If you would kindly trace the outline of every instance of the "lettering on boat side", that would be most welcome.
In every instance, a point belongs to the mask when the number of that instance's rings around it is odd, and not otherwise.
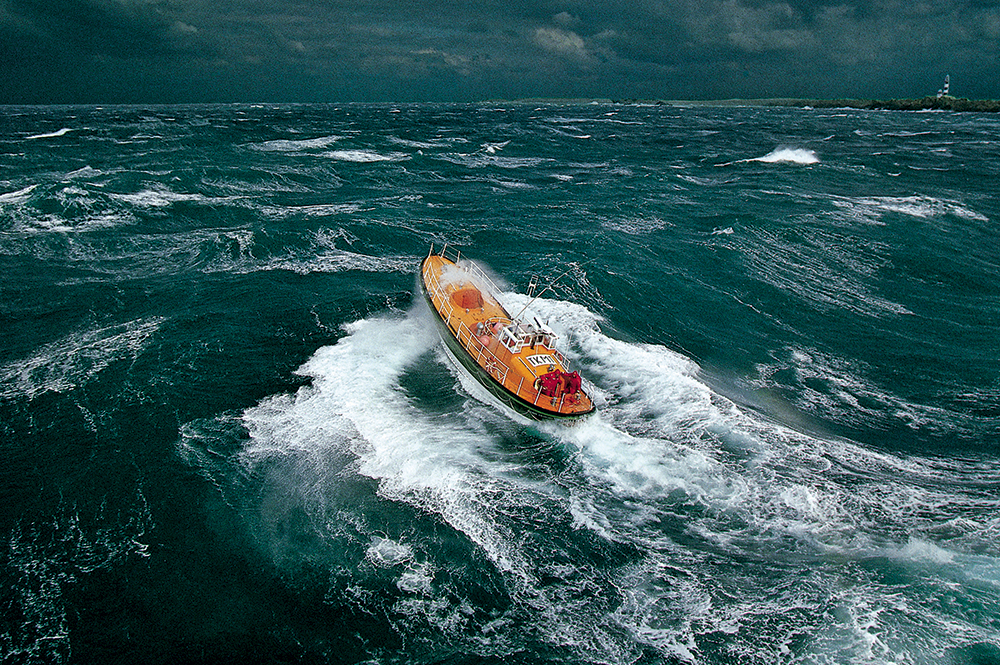
[[[555,365],[556,363],[555,359],[550,355],[546,354],[537,354],[535,355],[529,356],[525,359],[534,367],[537,367],[545,365]]]

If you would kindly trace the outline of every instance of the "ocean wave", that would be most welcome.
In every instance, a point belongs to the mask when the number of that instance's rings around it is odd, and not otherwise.
[[[861,197],[840,202],[835,204],[851,206],[856,206],[872,215],[880,216],[887,212],[893,212],[923,219],[927,219],[950,215],[972,221],[985,222],[990,221],[988,217],[977,212],[958,202],[917,195],[902,197]]]
[[[272,257],[243,267],[245,271],[268,270],[288,270],[299,274],[344,272],[349,271],[376,272],[412,272],[416,263],[415,258],[407,256],[372,256],[343,249],[339,246],[345,243],[350,244],[354,238],[342,229],[321,229],[311,234],[310,246],[302,252],[290,252],[284,255]]]
[[[167,207],[179,202],[189,202],[204,203],[214,199],[199,193],[183,193],[175,192],[162,185],[156,186],[131,194],[113,193],[109,195],[112,199],[120,201],[139,208],[158,208]]]
[[[757,389],[786,393],[800,411],[840,424],[870,431],[884,430],[899,425],[915,430],[928,430],[943,434],[956,428],[965,429],[957,413],[949,414],[946,409],[913,403],[892,394],[871,381],[869,377],[875,373],[874,368],[866,366],[857,361],[851,362],[814,349],[792,348],[774,362],[757,366],[758,376],[750,382]]]
[[[30,194],[38,188],[39,184],[33,184],[16,191],[0,194],[0,206],[15,206],[22,205],[30,199]]]
[[[129,359],[134,360],[141,354],[149,340],[158,330],[164,319],[159,316],[73,333],[43,346],[29,357],[0,366],[0,399],[33,399],[46,392],[62,393],[78,389],[96,377],[113,363]]]
[[[862,240],[832,226],[801,224],[791,234],[760,227],[749,227],[738,237],[737,242],[753,275],[762,282],[788,293],[823,310],[839,309],[874,317],[912,315],[912,311],[902,304],[878,295],[878,269],[887,262],[890,249],[881,243]]]
[[[408,160],[412,158],[410,154],[401,152],[382,153],[370,150],[355,149],[353,150],[339,150],[323,153],[321,156],[339,161],[365,164],[383,162],[396,162]]]
[[[601,225],[605,228],[613,231],[636,236],[646,235],[667,228],[672,228],[676,226],[675,224],[662,217],[635,218],[622,216],[615,216],[602,220]]]
[[[777,163],[792,163],[805,165],[818,164],[820,160],[815,151],[809,149],[799,148],[780,147],[761,157],[739,160],[735,163],[746,162]]]
[[[304,537],[321,550],[353,551],[351,594],[371,613],[393,612],[408,617],[395,628],[414,635],[430,629],[459,642],[476,633],[477,602],[461,591],[474,571],[441,574],[448,565],[422,531],[386,534],[365,515],[351,474],[377,482],[377,500],[413,506],[464,535],[505,581],[501,591],[513,600],[505,620],[494,626],[505,638],[492,644],[501,654],[535,639],[585,657],[600,652],[603,662],[632,662],[644,653],[691,663],[715,657],[712,635],[727,634],[726,652],[759,661],[783,650],[839,660],[878,657],[913,660],[996,634],[926,600],[951,588],[952,580],[990,579],[1000,557],[993,540],[1000,525],[995,497],[982,489],[998,479],[993,468],[970,472],[956,465],[878,453],[847,442],[814,438],[752,417],[702,383],[696,363],[661,346],[620,342],[601,333],[596,315],[576,304],[540,299],[531,308],[567,339],[569,356],[581,366],[599,403],[599,412],[573,427],[537,423],[531,426],[573,453],[557,474],[505,444],[514,431],[498,410],[462,398],[445,412],[427,411],[403,384],[410,373],[423,374],[442,359],[428,313],[415,310],[406,317],[366,319],[347,325],[339,342],[319,350],[298,370],[311,384],[294,395],[273,397],[243,414],[249,437],[237,458],[245,471],[230,477],[264,479],[263,497],[278,493],[285,510],[305,504],[316,518],[297,537],[255,522],[271,555],[287,566]],[[869,561],[883,556],[905,566],[934,566],[922,592],[910,594],[852,566],[830,565],[830,561]],[[616,566],[596,567],[585,562],[588,552],[623,546],[633,553]],[[751,575],[744,565],[721,577],[713,572],[729,558],[767,561],[769,576]],[[400,595],[383,608],[369,590],[387,575]],[[451,367],[452,376],[475,396],[475,385]],[[286,527],[290,518],[267,513]],[[942,519],[950,524],[948,535],[939,530]],[[515,305],[528,299],[509,294]],[[896,613],[902,599],[910,610]]]
[[[513,169],[532,168],[547,163],[555,162],[552,158],[514,157],[504,157],[488,153],[461,154],[457,153],[445,153],[436,157],[450,163],[474,169],[493,167],[505,169]]]
[[[393,136],[390,136],[388,140],[392,143],[406,147],[420,149],[439,149],[452,147],[456,143],[468,143],[467,139],[454,137],[420,141]]]
[[[33,140],[49,138],[55,138],[63,136],[75,130],[71,128],[63,128],[52,132],[33,135],[25,137],[25,140]]]
[[[324,149],[344,138],[343,136],[335,135],[320,137],[308,139],[276,139],[253,145],[254,149],[266,152],[283,152],[294,153],[319,149]]]

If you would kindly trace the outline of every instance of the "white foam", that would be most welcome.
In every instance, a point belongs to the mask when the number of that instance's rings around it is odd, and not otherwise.
[[[893,212],[923,219],[928,219],[940,217],[944,215],[953,215],[963,219],[984,222],[990,221],[988,217],[969,208],[959,202],[919,195],[904,197],[862,197],[854,199],[849,199],[841,203],[835,202],[835,204],[856,208],[870,215],[880,216],[887,212]]]
[[[268,141],[254,146],[257,150],[269,152],[286,152],[293,153],[316,149],[324,149],[344,138],[340,136],[332,135],[330,136],[319,137],[308,139],[298,139],[294,140],[280,139]]]
[[[19,190],[12,192],[0,194],[0,205],[22,204],[28,200],[31,194],[39,185],[34,184]]]
[[[548,158],[516,157],[504,157],[496,155],[494,151],[487,151],[481,153],[469,154],[450,153],[442,154],[439,158],[445,161],[462,166],[475,169],[494,167],[508,169],[532,168],[547,162],[554,162],[555,160]]]
[[[503,578],[514,606],[537,627],[537,636],[579,654],[601,653],[604,662],[633,662],[645,652],[692,663],[701,660],[702,636],[724,632],[734,651],[754,662],[782,652],[803,660],[913,658],[915,646],[932,651],[942,633],[932,609],[918,619],[899,618],[897,606],[911,600],[906,591],[882,587],[843,562],[882,556],[966,571],[969,579],[995,579],[996,559],[987,555],[970,564],[959,548],[988,547],[1000,519],[976,498],[996,477],[996,469],[977,469],[963,491],[954,476],[962,468],[880,454],[853,444],[801,434],[745,414],[699,379],[700,369],[690,360],[662,346],[627,343],[602,334],[597,315],[576,304],[539,299],[530,308],[565,338],[567,356],[580,364],[601,411],[571,427],[536,422],[531,429],[570,451],[570,461],[556,475],[527,473],[502,432],[512,431],[498,413],[471,400],[445,414],[425,411],[399,384],[407,372],[425,372],[440,346],[427,311],[419,308],[407,316],[367,319],[347,325],[338,343],[318,350],[298,371],[312,382],[295,395],[272,397],[243,415],[250,437],[239,456],[247,477],[263,478],[280,492],[301,491],[308,501],[350,501],[351,477],[374,480],[379,500],[409,504],[465,536]],[[392,608],[402,616],[457,640],[466,633],[473,610],[438,573],[442,568],[415,538],[390,538],[366,523],[368,516],[324,502],[314,529],[321,538],[342,537],[338,525],[346,517],[365,538],[359,546],[366,569],[393,576],[402,597]],[[630,553],[627,563],[605,569],[589,566],[565,540],[580,530],[603,542],[625,545]],[[769,560],[774,570],[758,578],[744,567],[738,580],[717,574],[728,556]],[[949,516],[954,546],[936,541],[919,515]],[[925,631],[914,644],[891,632],[913,625]],[[272,461],[293,460],[284,477]],[[958,518],[965,510],[981,519],[975,525]],[[960,631],[963,641],[976,634],[966,624]],[[526,296],[506,295],[515,305],[528,302]],[[779,628],[761,634],[762,624]]]
[[[419,149],[433,149],[449,147],[457,142],[466,142],[466,139],[456,139],[452,138],[444,139],[438,139],[426,141],[420,141],[395,137],[390,137],[389,140],[393,143],[407,147]]]
[[[955,554],[939,546],[932,542],[916,537],[911,537],[909,541],[899,551],[900,556],[913,560],[927,562],[941,565],[952,564],[955,560]]]
[[[403,544],[384,537],[374,537],[366,553],[366,558],[378,567],[393,567],[412,561],[414,557],[414,551],[409,545]]]
[[[46,392],[67,392],[78,388],[94,378],[114,362],[127,358],[135,359],[142,352],[151,336],[156,333],[164,319],[159,316],[115,325],[78,332],[41,347],[31,356],[0,367],[0,397],[11,399],[22,398],[33,399]]]
[[[364,150],[356,149],[354,150],[338,150],[325,153],[322,156],[340,161],[358,163],[397,162],[411,159],[411,155],[401,152],[381,153],[369,150]]]
[[[30,136],[26,137],[26,140],[30,140],[61,137],[69,133],[74,130],[70,128],[62,128],[62,129],[49,133],[44,133]]]
[[[301,391],[292,402],[267,403],[247,414],[251,440],[243,456],[252,467],[261,459],[309,444],[324,433],[349,423],[347,439],[340,435],[331,440],[345,447],[358,457],[357,472],[378,481],[380,496],[417,505],[441,517],[476,543],[499,568],[524,580],[531,576],[514,546],[514,536],[489,517],[493,509],[481,497],[500,481],[482,468],[485,462],[475,451],[485,439],[465,429],[465,420],[430,420],[415,410],[398,390],[397,383],[400,374],[439,341],[430,321],[414,314],[406,319],[368,319],[345,326],[348,335],[333,346],[321,348],[298,372],[312,378],[312,388]],[[273,422],[284,423],[275,431]]]
[[[137,207],[147,207],[152,208],[167,207],[178,202],[204,202],[208,200],[204,195],[196,194],[177,193],[161,186],[131,194],[110,194],[111,198],[122,201]]]
[[[815,152],[809,149],[797,148],[779,147],[766,155],[758,158],[747,159],[741,161],[769,163],[793,163],[806,165],[819,163],[819,158]]]

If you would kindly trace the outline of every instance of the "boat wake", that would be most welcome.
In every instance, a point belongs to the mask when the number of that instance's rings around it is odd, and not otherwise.
[[[1000,482],[998,471],[927,459],[894,457],[847,442],[807,436],[745,412],[701,382],[696,363],[661,346],[621,342],[602,333],[597,315],[576,304],[541,299],[531,307],[571,344],[568,355],[592,379],[599,411],[574,425],[516,422],[462,390],[461,376],[445,360],[426,309],[350,323],[338,343],[321,349],[297,371],[311,381],[296,394],[271,397],[240,416],[245,440],[234,448],[212,450],[219,424],[193,423],[182,440],[182,453],[240,510],[261,547],[291,580],[316,583],[301,570],[320,564],[331,572],[326,596],[358,612],[377,617],[410,645],[414,660],[440,653],[442,633],[455,653],[499,658],[529,649],[580,662],[624,663],[644,659],[766,662],[781,652],[796,660],[936,662],[955,649],[997,642],[1000,631],[975,617],[1000,614],[999,500],[988,489]]]

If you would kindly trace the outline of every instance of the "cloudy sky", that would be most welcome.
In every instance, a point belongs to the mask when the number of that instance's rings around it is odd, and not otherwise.
[[[0,103],[115,103],[393,101],[467,101],[537,97],[699,99],[783,97],[917,97],[935,93],[950,73],[953,95],[975,98],[1000,98],[1000,0],[0,0]]]

